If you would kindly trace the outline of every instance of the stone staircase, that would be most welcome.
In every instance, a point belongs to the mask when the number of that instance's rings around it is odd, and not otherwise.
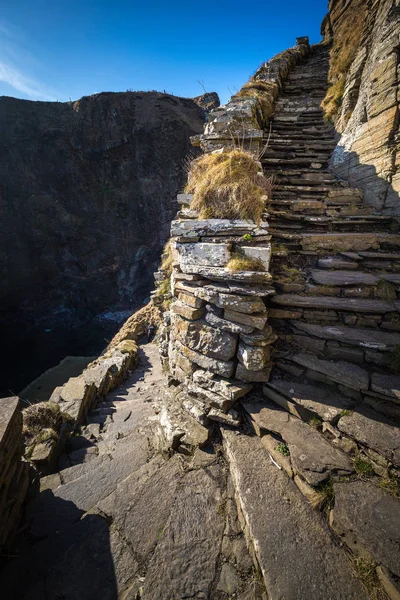
[[[400,360],[400,238],[397,221],[364,204],[362,191],[350,187],[329,171],[329,159],[335,144],[334,133],[323,117],[320,103],[325,94],[329,63],[328,48],[315,45],[304,62],[293,69],[278,101],[270,130],[265,137],[266,149],[261,161],[266,175],[274,177],[275,186],[269,212],[272,253],[271,270],[276,294],[268,299],[269,322],[279,337],[271,380],[263,386],[264,400],[257,396],[241,401],[249,422],[273,459],[314,506],[336,502],[329,519],[332,530],[355,555],[380,566],[376,572],[390,598],[397,598],[400,572],[393,557],[400,551],[393,527],[399,527],[399,501],[387,492],[397,494],[400,469],[400,377],[394,372],[393,363]],[[373,505],[382,516],[385,512],[391,524],[383,536]],[[390,561],[386,553],[394,552]]]
[[[37,599],[172,600],[187,598],[254,600],[399,600],[400,508],[398,481],[400,473],[400,379],[390,368],[400,346],[400,327],[398,289],[400,281],[400,238],[392,220],[363,205],[363,194],[333,176],[327,163],[336,142],[319,106],[327,85],[328,49],[315,45],[291,71],[277,105],[262,162],[266,174],[275,176],[275,188],[265,221],[260,226],[242,221],[200,221],[188,212],[189,197],[181,194],[182,211],[172,226],[172,302],[159,335],[161,359],[155,344],[141,345],[138,369],[119,388],[99,396],[77,433],[69,438],[56,472],[40,480],[40,493],[29,504],[23,528],[14,545],[15,556],[5,564],[0,583],[5,600]],[[228,275],[224,267],[235,243],[247,254],[256,252],[269,264],[271,235],[272,245],[271,271]],[[270,358],[275,364],[269,380]]]

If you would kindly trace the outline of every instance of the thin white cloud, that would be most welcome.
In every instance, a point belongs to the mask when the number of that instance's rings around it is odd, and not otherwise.
[[[27,40],[21,31],[19,31],[7,23],[0,22],[0,38],[2,55],[0,59],[0,81],[9,85],[15,90],[34,100],[53,101],[57,100],[57,94],[45,86],[36,75],[35,71],[40,70],[41,66],[30,49],[26,47]],[[27,66],[30,66],[29,73],[26,72]]]
[[[34,99],[43,100],[57,100],[54,96],[48,93],[42,85],[38,82],[25,76],[17,70],[3,62],[0,60],[0,81],[7,83],[16,90]]]

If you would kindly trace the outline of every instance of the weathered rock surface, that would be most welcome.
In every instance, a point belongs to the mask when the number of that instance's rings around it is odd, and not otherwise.
[[[241,402],[259,434],[264,430],[278,434],[284,439],[289,448],[292,463],[298,473],[311,485],[317,485],[336,474],[343,475],[352,473],[354,469],[351,461],[347,455],[331,446],[327,440],[316,430],[299,419],[289,414],[272,403],[264,402],[255,403],[251,401],[242,400]]]
[[[312,598],[316,600],[360,600],[366,597],[346,558],[333,541],[323,520],[312,509],[297,489],[294,483],[271,462],[258,438],[239,435],[232,431],[224,430],[223,435],[231,473],[245,525],[245,533],[253,544],[266,585],[268,596],[272,598],[291,600],[302,598]]]
[[[341,136],[333,155],[332,163],[336,173],[350,182],[352,186],[364,188],[366,203],[387,213],[400,214],[399,196],[400,186],[400,177],[398,169],[398,149],[394,139],[398,114],[398,72],[399,60],[397,55],[399,20],[397,5],[390,0],[382,0],[378,2],[352,0],[344,6],[337,0],[331,0],[329,4],[329,14],[324,23],[323,32],[326,40],[333,42],[330,77],[332,83],[341,79],[343,95],[339,100],[335,117],[335,125]],[[344,74],[338,69],[345,66]]]
[[[201,367],[224,377],[229,377],[233,374],[234,366],[233,361],[223,361],[209,357],[188,348],[177,341],[176,346],[178,351],[192,362]]]
[[[2,281],[1,308],[10,345],[16,337],[13,328],[25,329],[45,346],[46,341],[40,333],[29,329],[36,318],[46,316],[46,328],[51,329],[72,318],[87,322],[102,311],[134,308],[142,302],[153,286],[152,273],[156,270],[162,247],[168,236],[169,224],[176,210],[175,198],[184,178],[183,160],[190,150],[189,136],[202,131],[205,113],[191,100],[155,92],[96,93],[73,102],[38,102],[2,97],[0,101],[2,151],[2,218],[5,228],[0,244]],[[53,340],[53,348],[36,363],[36,373],[26,369],[29,380],[22,381],[20,367],[11,389],[21,389],[42,371],[55,364],[71,351]],[[104,343],[103,335],[97,341],[96,353],[102,351]],[[4,378],[11,382],[4,352]],[[19,337],[15,351],[19,351],[21,342]],[[71,343],[72,335],[64,343]],[[88,346],[94,345],[89,337]]]
[[[237,344],[237,336],[233,334],[211,326],[207,324],[204,320],[189,321],[178,316],[174,316],[172,322],[173,333],[176,339],[191,349],[216,359],[226,361],[230,360],[236,354]]]
[[[396,465],[400,466],[400,431],[397,425],[384,418],[383,416],[359,404],[356,409],[349,415],[342,416],[338,423],[338,428],[342,431],[362,444],[374,450]]]
[[[2,517],[0,521],[0,548],[4,550],[14,536],[20,520],[22,508],[28,490],[29,474],[28,464],[22,461],[23,446],[22,441],[22,417],[18,397],[1,398],[0,405],[0,510]]]
[[[335,531],[349,547],[362,554],[363,550],[370,554],[374,561],[387,567],[396,575],[400,576],[399,554],[400,550],[400,500],[396,498],[368,481],[353,481],[334,484],[335,496],[335,506],[331,514],[331,522]]]
[[[357,390],[368,390],[369,384],[369,377],[367,371],[356,365],[343,361],[333,362],[322,360],[311,354],[296,354],[292,359],[298,364],[318,372],[322,373],[338,383]]]
[[[209,597],[212,584],[215,578],[220,542],[224,527],[224,517],[216,508],[222,501],[223,489],[217,478],[221,477],[218,466],[210,467],[208,474],[205,470],[190,472],[185,480],[185,485],[178,496],[169,520],[165,522],[160,521],[161,538],[150,562],[143,591],[143,598],[158,600],[163,597],[167,600],[189,597]],[[160,493],[165,494],[165,490],[160,489]]]
[[[293,402],[317,414],[325,421],[332,421],[337,419],[343,410],[347,410],[352,408],[354,404],[352,400],[339,393],[326,388],[318,387],[314,385],[275,379],[268,386],[264,387],[264,393],[274,401],[283,406],[282,401],[284,400],[278,397],[282,395]]]

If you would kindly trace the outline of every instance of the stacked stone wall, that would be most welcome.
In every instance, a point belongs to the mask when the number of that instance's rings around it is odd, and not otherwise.
[[[292,68],[310,52],[308,37],[297,38],[297,43],[295,47],[287,49],[259,67],[249,83],[263,82],[268,85],[268,89],[263,90],[261,94],[253,95],[245,91],[246,86],[236,95],[231,98],[228,103],[211,111],[203,134],[191,137],[192,145],[201,147],[204,152],[208,152],[226,147],[239,146],[258,154],[263,144],[264,131],[268,126],[268,120],[274,111],[275,102]]]

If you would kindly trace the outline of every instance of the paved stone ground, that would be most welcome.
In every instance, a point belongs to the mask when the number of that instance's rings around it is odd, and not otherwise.
[[[255,600],[266,598],[263,585],[248,551],[237,513],[232,484],[219,446],[213,443],[189,456],[174,453],[170,459],[155,449],[159,442],[159,417],[162,406],[168,403],[170,397],[166,378],[162,371],[157,347],[153,344],[141,346],[139,366],[126,383],[107,397],[90,416],[80,435],[74,436],[60,462],[60,471],[41,480],[41,494],[29,505],[23,532],[17,541],[14,559],[7,564],[0,578],[3,600],[41,599],[86,600],[199,598]]]

